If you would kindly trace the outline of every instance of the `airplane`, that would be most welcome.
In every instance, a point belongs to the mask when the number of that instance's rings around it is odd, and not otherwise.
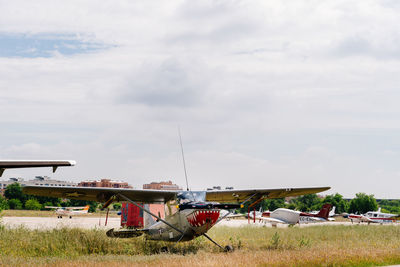
[[[53,169],[53,174],[57,169],[58,167],[65,166],[73,166],[77,163],[76,162],[71,160],[0,160],[0,178],[6,169],[21,168],[43,167],[52,167]]]
[[[131,203],[144,212],[144,228],[140,229],[111,229],[107,231],[107,236],[112,237],[135,237],[144,235],[146,239],[176,242],[191,240],[199,236],[204,236],[213,243],[224,251],[228,251],[232,250],[232,246],[227,246],[223,247],[207,235],[208,230],[216,224],[221,214],[221,210],[231,210],[243,207],[243,203],[259,201],[263,199],[274,198],[281,198],[289,196],[294,196],[317,193],[330,189],[329,187],[262,189],[196,191],[189,190],[185,191],[134,189],[73,187],[31,186],[24,186],[22,189],[25,194],[50,197],[76,199],[103,202],[105,208],[115,201],[119,202],[124,201]],[[165,219],[153,213],[145,206],[138,203],[160,203],[165,204]],[[157,222],[152,218],[157,218]]]
[[[45,208],[50,209],[55,209],[55,213],[57,214],[57,218],[62,218],[62,216],[69,216],[70,219],[72,219],[72,216],[75,215],[87,214],[89,210],[90,205],[85,205],[87,206],[79,207],[65,207],[49,206],[45,206]]]
[[[256,212],[257,219],[265,223],[271,223],[275,228],[278,223],[285,224],[294,225],[298,223],[317,222],[321,222],[332,221],[329,217],[329,212],[332,206],[331,204],[324,204],[320,211],[316,214],[302,212],[284,208],[279,208],[271,212],[267,211],[268,212],[263,212],[261,216],[257,216]],[[250,216],[254,216],[254,214]]]
[[[383,213],[381,212],[381,208],[379,208],[378,211],[370,211],[364,214],[359,215],[355,214],[350,214],[348,215],[348,219],[350,219],[352,223],[354,222],[358,223],[365,222],[369,224],[372,223],[392,223],[399,219],[399,215],[395,214]]]

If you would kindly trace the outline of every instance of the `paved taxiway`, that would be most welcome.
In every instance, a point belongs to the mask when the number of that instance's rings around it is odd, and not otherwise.
[[[73,217],[72,219],[66,218],[59,219],[56,217],[2,217],[1,222],[6,226],[13,228],[23,226],[32,229],[48,229],[68,227],[73,228],[83,228],[87,229],[98,228],[116,228],[120,227],[120,217],[109,217],[108,219],[107,226],[105,226],[105,217],[95,217],[91,216],[86,217],[82,216],[80,217]],[[271,227],[271,224],[267,224],[256,222],[255,224],[251,221],[249,225],[247,220],[242,220],[234,219],[232,220],[223,220],[216,225],[216,227],[221,226],[237,227],[246,226],[250,226],[259,227],[264,226]],[[327,222],[323,223],[315,223],[301,224],[300,227],[305,227],[319,225],[351,225],[351,222]],[[287,227],[287,225],[278,224],[278,228]]]

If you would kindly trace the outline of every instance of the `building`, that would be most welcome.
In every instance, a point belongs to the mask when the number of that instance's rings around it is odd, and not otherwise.
[[[23,186],[27,185],[28,186],[36,185],[37,186],[57,186],[62,187],[69,186],[76,187],[77,185],[76,183],[72,182],[57,180],[51,178],[47,176],[36,176],[34,179],[25,181],[23,178],[11,178],[10,177],[8,181],[0,181],[0,191],[2,195],[9,184],[18,183],[19,183]]]
[[[165,181],[167,182],[162,181],[160,182],[152,182],[149,184],[145,184],[143,185],[143,189],[147,189],[162,190],[183,190],[177,185],[172,183],[172,181]]]
[[[131,186],[126,182],[118,181],[107,179],[102,179],[100,180],[89,180],[83,181],[78,184],[79,187],[99,187],[118,188],[134,188]]]

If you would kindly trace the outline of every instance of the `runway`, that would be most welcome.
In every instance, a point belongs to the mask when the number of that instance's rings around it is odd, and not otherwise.
[[[31,229],[49,229],[69,227],[70,228],[99,229],[103,229],[116,228],[120,227],[120,217],[109,217],[107,221],[107,225],[105,225],[105,216],[100,217],[88,216],[80,216],[71,218],[64,218],[60,219],[56,217],[1,217],[1,223],[7,227],[14,228],[22,226]],[[231,220],[223,220],[214,227],[228,226],[229,227],[243,227],[247,226],[254,227],[272,227],[272,225],[267,223],[267,224],[256,222],[254,224],[252,220],[249,224],[247,220],[242,220],[235,219]],[[351,222],[325,222],[321,223],[310,223],[297,225],[294,227],[304,227],[328,225],[352,225]],[[288,227],[288,225],[278,224],[279,229]]]
[[[119,227],[120,225],[120,217],[109,217],[107,221],[107,226],[105,226],[105,217],[84,217],[80,216],[82,217],[64,218],[60,219],[56,217],[2,217],[1,222],[7,227],[14,228],[22,226],[31,229],[48,229],[69,227],[72,228],[82,228],[86,229],[103,228],[105,229]]]

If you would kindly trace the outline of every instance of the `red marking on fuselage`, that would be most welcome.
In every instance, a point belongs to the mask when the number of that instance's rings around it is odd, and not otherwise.
[[[187,219],[189,223],[192,227],[199,227],[206,226],[206,230],[210,229],[216,222],[219,218],[220,212],[219,210],[195,210],[194,212],[187,216]]]

